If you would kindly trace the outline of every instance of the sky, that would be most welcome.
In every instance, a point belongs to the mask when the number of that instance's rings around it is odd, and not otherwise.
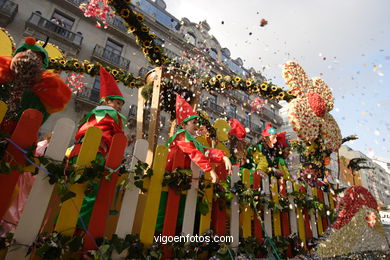
[[[230,49],[232,59],[240,57],[243,61],[246,68],[252,67],[274,83],[283,88],[287,89],[281,74],[281,65],[290,60],[297,61],[310,77],[321,77],[333,91],[335,105],[331,113],[339,124],[343,137],[354,134],[360,139],[346,143],[350,147],[371,156],[390,163],[390,17],[390,0],[244,0],[240,1],[224,0],[165,0],[167,6],[166,10],[180,20],[183,16],[195,23],[206,20],[211,27],[210,34],[215,36],[221,46]],[[260,21],[263,17],[269,23],[261,28]]]

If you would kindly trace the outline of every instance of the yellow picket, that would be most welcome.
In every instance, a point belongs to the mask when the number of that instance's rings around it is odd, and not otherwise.
[[[252,210],[249,204],[247,205],[245,205],[243,209],[243,212],[241,213],[243,221],[242,228],[243,234],[243,238],[246,238],[251,237],[251,224]],[[248,169],[244,168],[243,171],[243,182],[247,188],[250,187],[250,172]]]
[[[82,184],[77,184],[71,185],[70,190],[76,194],[75,197],[64,202],[62,206],[58,217],[56,226],[55,227],[55,231],[61,232],[65,235],[72,236],[75,230],[79,214],[84,197],[84,193],[86,186],[85,182]],[[87,131],[77,159],[76,164],[81,167],[86,166],[93,160],[95,159],[100,143],[102,132],[99,128],[95,127],[90,127]]]
[[[319,212],[316,212],[317,218],[317,222],[318,234],[320,237],[323,233],[322,217],[320,216]],[[318,199],[318,189],[313,187],[312,189],[313,195],[313,197]]]
[[[273,212],[273,217],[274,231],[274,235],[277,236],[282,236],[281,227],[281,225],[280,212]],[[277,178],[273,176],[271,178],[271,193],[272,199],[275,204],[279,204],[278,191],[278,185]]]
[[[328,192],[329,200],[330,208],[333,209],[335,208],[333,195],[332,192]]]
[[[6,103],[0,100],[0,124],[4,118],[5,115],[7,110],[7,107]]]
[[[303,217],[302,210],[300,207],[297,207],[296,210],[297,214],[298,230],[300,240],[304,242],[306,245],[305,230]],[[299,185],[298,183],[294,183],[294,191],[299,191]]]
[[[140,239],[147,247],[152,245],[153,241],[154,235],[158,212],[159,203],[161,195],[162,186],[162,182],[165,170],[165,166],[167,159],[168,151],[168,147],[162,145],[158,145],[155,151],[155,156],[153,164],[153,175],[151,178],[146,200],[144,213],[141,228],[140,235]]]
[[[205,190],[205,196],[209,202],[210,204],[210,208],[209,212],[205,215],[201,215],[200,221],[199,234],[203,234],[205,231],[210,229],[211,221],[211,214],[212,209],[211,209],[213,194],[213,184],[211,184],[210,187]],[[206,172],[205,175],[205,179],[207,180],[211,180],[211,177],[209,172]]]

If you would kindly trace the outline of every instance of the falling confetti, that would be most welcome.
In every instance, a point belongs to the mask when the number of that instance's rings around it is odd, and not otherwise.
[[[268,21],[263,18],[260,20],[260,26],[263,27],[268,24]]]

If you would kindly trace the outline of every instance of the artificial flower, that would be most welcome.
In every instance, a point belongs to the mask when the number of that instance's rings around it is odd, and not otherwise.
[[[289,120],[294,130],[300,139],[306,141],[312,141],[319,137],[326,150],[331,151],[337,151],[341,144],[341,132],[335,120],[329,113],[333,108],[333,97],[330,89],[321,78],[317,78],[309,79],[303,69],[295,62],[288,62],[284,65],[283,76],[289,88],[289,92],[297,97],[290,103],[289,110]]]

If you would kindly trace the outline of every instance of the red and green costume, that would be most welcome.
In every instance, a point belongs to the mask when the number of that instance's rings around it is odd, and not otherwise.
[[[15,128],[16,124],[24,110],[31,108],[39,110],[44,116],[43,122],[48,118],[50,114],[61,111],[65,108],[71,98],[71,90],[64,81],[60,78],[58,74],[46,71],[41,74],[41,79],[29,88],[27,88],[23,91],[21,101],[17,108],[16,114],[11,117],[13,118],[5,118],[1,126],[1,130],[11,134]],[[13,95],[13,84],[15,80],[15,76],[11,69],[12,57],[0,56],[0,89],[1,99],[6,103],[9,98]],[[42,63],[44,69],[46,69],[48,62],[48,55],[45,49],[35,43],[35,39],[28,37],[22,45],[14,52],[13,56],[20,52],[30,49],[30,50],[41,53],[43,58]]]
[[[95,108],[82,119],[77,130],[75,137],[76,142],[69,156],[71,164],[75,162],[79,153],[83,139],[88,128],[93,127],[97,127],[102,130],[102,137],[96,159],[98,163],[104,165],[105,161],[105,157],[111,144],[113,136],[118,133],[124,133],[123,130],[127,119],[119,112],[110,106],[102,105]],[[112,75],[107,72],[102,66],[100,69],[100,98],[102,102],[105,98],[112,99],[119,99],[124,102],[123,96],[119,89],[115,80]],[[93,192],[85,196],[80,214],[85,224],[87,225],[91,216],[98,189],[98,185],[96,185]]]
[[[195,163],[202,171],[209,172],[212,168],[212,163],[223,163],[223,157],[226,155],[224,151],[206,147],[201,144],[186,130],[181,128],[168,140],[167,146],[169,146],[169,150],[166,167],[166,170],[170,172],[174,171],[173,164],[174,157],[179,153],[183,153],[184,155],[183,168],[190,169],[191,161]],[[177,125],[199,117],[197,113],[193,111],[192,107],[184,100],[181,96],[177,95],[176,102]],[[163,192],[161,197],[157,222],[156,231],[161,232],[163,223],[167,197],[167,192]],[[178,224],[182,224],[183,220],[185,196],[183,195],[180,200],[180,206],[179,211]]]

